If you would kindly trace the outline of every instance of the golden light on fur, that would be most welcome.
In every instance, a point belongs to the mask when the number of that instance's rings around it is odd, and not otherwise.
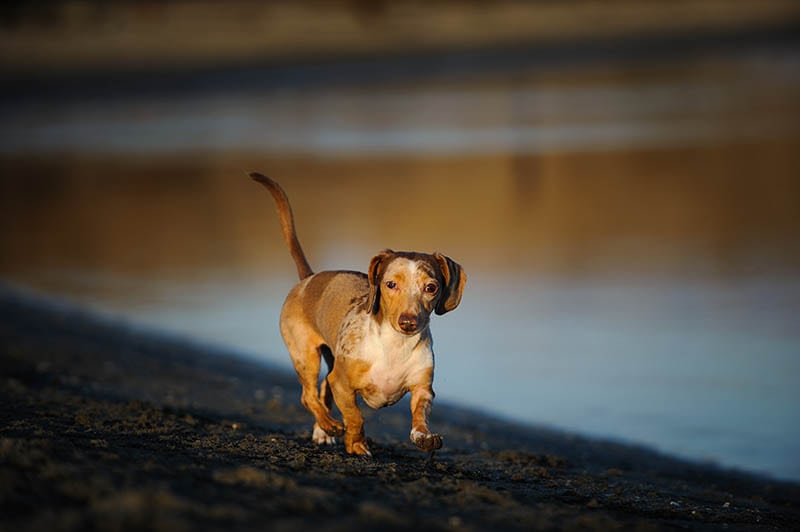
[[[367,274],[349,271],[325,271],[313,274],[296,234],[292,211],[285,192],[274,180],[257,173],[250,173],[251,177],[266,187],[275,199],[284,238],[296,265],[300,281],[288,294],[281,313],[280,329],[302,387],[301,402],[315,417],[312,438],[317,444],[330,444],[343,434],[346,451],[351,454],[370,455],[363,428],[363,418],[356,401],[358,395],[373,409],[393,405],[410,391],[412,416],[410,438],[421,451],[432,451],[442,447],[442,437],[429,431],[428,418],[433,398],[434,357],[429,322],[432,313],[443,314],[455,309],[460,302],[467,276],[458,263],[439,253],[396,252],[387,248],[371,259]],[[323,357],[328,365],[328,373],[318,390],[317,385]],[[343,424],[330,415],[333,400],[343,415]]]
[[[303,390],[301,401],[315,419],[312,437],[317,444],[332,444],[335,437],[344,435],[345,450],[350,454],[371,455],[364,433],[364,420],[355,400],[360,395],[372,409],[392,405],[411,391],[411,440],[421,451],[433,451],[442,447],[442,436],[429,432],[428,417],[433,399],[433,344],[429,327],[431,313],[443,314],[457,308],[467,277],[459,264],[440,253],[397,252],[387,249],[374,256],[369,263],[368,274],[348,271],[324,271],[314,275],[297,238],[291,206],[284,190],[272,179],[255,172],[249,175],[268,189],[275,200],[284,238],[297,268],[300,281],[289,293],[281,311],[281,333]],[[328,364],[328,373],[318,390],[317,383],[323,356]],[[331,417],[332,400],[342,413],[343,424]]]

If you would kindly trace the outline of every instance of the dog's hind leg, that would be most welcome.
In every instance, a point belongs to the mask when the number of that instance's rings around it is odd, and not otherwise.
[[[281,331],[288,349],[300,383],[302,387],[301,401],[304,406],[315,418],[313,438],[316,443],[331,443],[330,438],[343,435],[344,431],[342,423],[332,418],[330,414],[330,394],[325,394],[322,398],[318,392],[318,383],[321,364],[322,350],[326,349],[323,338],[306,324],[302,324],[295,320],[282,320]]]
[[[327,345],[322,345],[319,349],[321,356],[325,360],[327,368],[327,373],[320,383],[319,392],[319,398],[330,415],[332,404],[332,394],[329,381],[327,377],[332,371],[334,363],[333,355]],[[336,443],[335,438],[327,434],[316,422],[313,431],[313,440],[318,444],[323,444],[332,445]]]

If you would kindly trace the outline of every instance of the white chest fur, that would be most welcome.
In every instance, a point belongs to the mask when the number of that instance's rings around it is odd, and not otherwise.
[[[371,364],[359,391],[365,402],[373,408],[379,408],[396,403],[421,379],[428,375],[434,363],[434,357],[432,349],[432,339],[428,330],[413,336],[403,335],[387,324],[379,324],[367,318],[363,324],[364,330],[358,346],[347,355]]]

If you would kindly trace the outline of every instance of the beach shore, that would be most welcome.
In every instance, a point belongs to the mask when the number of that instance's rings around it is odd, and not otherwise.
[[[347,456],[341,447],[319,448],[310,441],[311,418],[299,404],[299,388],[292,374],[215,349],[147,331],[64,304],[39,299],[7,287],[0,291],[0,526],[5,530],[119,530],[310,529],[322,530],[425,529],[459,530],[538,529],[664,529],[787,530],[800,528],[800,486],[671,458],[643,448],[593,440],[540,427],[522,426],[441,402],[434,406],[432,425],[445,436],[445,448],[431,456],[418,452],[407,439],[407,403],[367,415],[366,428],[374,454],[372,460]]]

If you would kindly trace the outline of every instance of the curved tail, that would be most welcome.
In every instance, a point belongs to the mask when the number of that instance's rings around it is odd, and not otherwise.
[[[275,200],[283,236],[296,265],[298,274],[301,280],[314,274],[307,260],[297,237],[291,207],[284,191],[277,183],[268,177],[256,172],[250,172],[249,176],[266,187],[270,192]]]

